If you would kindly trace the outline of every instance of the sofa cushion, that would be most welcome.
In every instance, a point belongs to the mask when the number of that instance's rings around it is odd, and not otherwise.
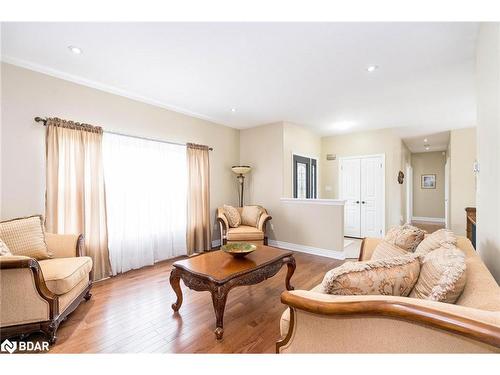
[[[407,224],[403,225],[394,227],[389,230],[384,239],[384,240],[405,250],[409,252],[414,252],[417,247],[421,242],[424,238],[426,232],[416,227]]]
[[[237,228],[241,223],[241,218],[240,214],[236,208],[232,206],[228,205],[224,205],[223,207],[225,215],[228,221],[228,223],[231,228]]]
[[[0,256],[12,256],[12,254],[6,244],[0,239]]]
[[[244,225],[256,227],[258,226],[259,219],[261,215],[262,211],[261,207],[257,206],[244,206],[241,213],[241,224]]]
[[[408,296],[408,295],[417,281],[420,269],[420,263],[417,257],[412,254],[393,258],[384,259],[362,262],[348,262],[326,273],[322,283],[324,293],[339,295],[381,295]]]
[[[375,260],[384,259],[402,256],[408,254],[407,251],[399,247],[384,240],[382,240],[376,247],[370,259],[371,260]]]
[[[414,289],[410,292],[410,297],[415,298],[431,300],[440,302],[453,303],[456,301],[464,289],[466,281],[466,266],[464,253],[460,250],[454,247],[441,247],[426,254],[422,259],[422,265],[420,275]]]
[[[49,290],[58,295],[61,295],[67,293],[83,280],[89,280],[89,274],[92,268],[92,259],[89,257],[72,257],[70,258],[59,258],[44,260],[39,262],[47,286]]]
[[[243,225],[238,226],[240,227],[234,228],[229,228],[227,232],[227,240],[231,241],[258,240],[264,240],[264,232],[254,227]]]
[[[423,241],[416,247],[415,253],[419,255],[424,255],[446,244],[451,244],[455,246],[457,243],[457,239],[455,235],[451,230],[445,229],[439,229],[431,234],[427,235]]]
[[[39,260],[51,258],[45,242],[42,215],[37,215],[29,217],[16,219],[0,222],[0,237],[7,246],[13,255],[19,255],[31,257]]]

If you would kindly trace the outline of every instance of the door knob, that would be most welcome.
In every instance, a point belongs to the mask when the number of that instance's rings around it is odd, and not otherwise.
[[[364,201],[361,202],[362,204],[366,204],[366,202]]]
[[[357,201],[354,203],[358,204],[361,202],[359,201]]]

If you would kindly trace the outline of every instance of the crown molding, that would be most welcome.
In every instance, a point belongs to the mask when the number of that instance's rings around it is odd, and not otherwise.
[[[42,65],[25,60],[6,55],[0,55],[0,61],[50,76],[67,81],[115,95],[123,97],[157,107],[192,117],[235,129],[240,129],[219,121],[208,116],[195,112],[161,102],[151,98],[136,94],[130,91],[122,89],[109,85],[68,73]]]

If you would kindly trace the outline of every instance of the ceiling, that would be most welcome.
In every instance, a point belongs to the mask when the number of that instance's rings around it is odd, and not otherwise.
[[[404,139],[404,142],[408,148],[412,153],[430,152],[439,151],[444,151],[448,149],[450,138],[450,131],[445,131],[447,132],[442,132],[413,137]],[[425,149],[427,145],[428,149]]]
[[[11,63],[236,128],[245,128],[282,120],[304,125],[323,135],[379,128],[398,128],[405,137],[475,125],[474,65],[475,47],[478,25],[474,23],[2,23],[2,60]],[[71,45],[82,48],[83,54],[74,55],[67,49]],[[366,68],[373,64],[380,67],[371,74]]]

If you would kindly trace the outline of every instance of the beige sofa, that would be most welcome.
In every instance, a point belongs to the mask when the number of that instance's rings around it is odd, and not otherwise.
[[[37,261],[36,259],[24,256],[0,256],[0,334],[1,340],[15,336],[23,338],[30,333],[41,331],[45,334],[50,343],[54,343],[56,339],[56,332],[61,322],[83,301],[91,298],[90,290],[92,285],[92,261],[90,257],[81,256],[83,248],[83,236],[73,235],[60,235],[45,233],[45,241],[49,250],[52,254],[53,258]]]
[[[319,285],[309,291],[301,290],[284,292],[281,297],[282,302],[290,307],[283,314],[280,325],[282,338],[277,344],[277,353],[439,353],[460,352],[465,353],[488,352],[500,352],[500,288],[491,274],[473,248],[469,240],[459,236],[457,246],[466,253],[467,282],[464,290],[456,304],[450,304],[406,297],[382,296],[378,295],[346,296],[323,294]],[[360,260],[368,260],[380,239],[367,238],[363,242]]]
[[[266,226],[267,222],[273,218],[267,213],[265,208],[259,206],[262,211],[256,227],[245,225],[241,225],[235,228],[231,228],[228,223],[228,221],[223,208],[217,208],[217,220],[219,224],[221,240],[221,245],[233,242],[246,242],[267,245]],[[242,207],[236,207],[241,216]]]

